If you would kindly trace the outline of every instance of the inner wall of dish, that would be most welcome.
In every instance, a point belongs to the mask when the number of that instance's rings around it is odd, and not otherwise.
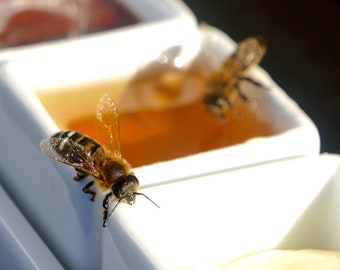
[[[105,93],[109,94],[117,103],[120,114],[120,133],[123,156],[135,167],[173,159],[244,142],[250,138],[271,136],[280,133],[293,127],[295,123],[276,99],[272,89],[264,87],[257,87],[248,83],[241,83],[241,89],[249,97],[249,102],[244,102],[236,92],[232,95],[233,108],[226,112],[226,120],[219,119],[210,113],[201,101],[202,96],[206,89],[207,74],[203,64],[197,61],[188,68],[177,68],[172,65],[157,63],[153,63],[143,68],[128,80],[110,79],[95,82],[83,83],[73,86],[65,86],[54,89],[36,89],[36,93],[57,125],[61,130],[72,129],[89,136],[103,143],[102,138],[96,128],[95,110],[100,96]]]

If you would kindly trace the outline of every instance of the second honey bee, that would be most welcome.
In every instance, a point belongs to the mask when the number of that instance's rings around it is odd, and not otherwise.
[[[100,99],[96,112],[96,118],[99,127],[109,143],[108,146],[99,144],[98,142],[91,138],[75,131],[70,130],[59,132],[50,138],[41,141],[40,146],[43,152],[53,159],[71,166],[75,168],[77,174],[73,179],[79,181],[91,175],[94,180],[90,182],[83,187],[83,192],[88,193],[92,195],[91,200],[94,200],[96,193],[92,188],[94,184],[100,191],[108,191],[103,201],[103,227],[105,227],[109,214],[109,201],[112,196],[117,202],[110,213],[112,213],[119,203],[123,202],[131,205],[135,203],[136,195],[141,195],[145,197],[158,207],[160,207],[143,193],[137,192],[139,188],[139,182],[137,178],[131,170],[131,165],[122,157],[120,141],[119,116],[117,108],[111,97],[107,95],[103,95]]]
[[[209,110],[219,118],[224,118],[225,109],[232,107],[231,95],[236,91],[243,100],[247,101],[247,97],[240,89],[239,83],[242,81],[247,81],[257,86],[261,86],[259,83],[250,78],[245,76],[244,73],[252,66],[258,64],[261,60],[265,52],[265,44],[263,38],[256,36],[247,39],[239,43],[235,52],[225,60],[219,70],[212,74],[208,81],[209,92],[204,95],[203,100]]]

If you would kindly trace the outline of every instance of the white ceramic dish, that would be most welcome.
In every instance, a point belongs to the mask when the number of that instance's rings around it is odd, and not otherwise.
[[[2,269],[64,269],[58,261],[31,226],[0,185],[0,235],[1,239],[0,246],[0,264]]]
[[[275,226],[282,222],[282,227],[262,242],[258,234],[267,209],[263,210],[254,230],[248,231],[242,224],[250,223],[257,207],[263,206],[264,202],[254,203],[257,189],[263,197],[264,187],[268,187],[274,204],[282,210],[291,210],[293,204],[285,207],[280,196],[274,197],[277,191],[271,179],[278,177],[277,183],[288,190],[295,183],[285,169],[281,171],[276,165],[262,166],[231,172],[236,169],[281,159],[289,159],[299,156],[316,156],[319,152],[319,137],[315,126],[301,110],[270,78],[262,69],[255,68],[251,75],[270,89],[264,97],[250,93],[250,97],[257,100],[260,116],[262,104],[270,101],[270,111],[285,128],[277,135],[249,140],[244,143],[177,159],[141,167],[134,170],[141,182],[144,191],[162,207],[158,209],[139,197],[134,207],[123,206],[109,219],[109,229],[102,230],[101,224],[102,212],[102,197],[98,196],[94,205],[80,189],[85,184],[72,181],[74,170],[47,158],[38,147],[40,140],[49,136],[58,129],[33,91],[37,87],[59,86],[78,83],[94,82],[109,78],[128,78],[146,59],[153,59],[166,48],[180,45],[185,49],[188,62],[197,51],[198,31],[191,27],[191,32],[182,35],[183,39],[170,39],[158,46],[158,52],[149,54],[144,46],[130,54],[126,52],[128,41],[135,36],[127,32],[116,38],[112,37],[118,49],[108,56],[106,52],[110,49],[100,36],[90,38],[83,43],[79,40],[71,44],[60,44],[60,50],[73,51],[72,60],[65,65],[65,59],[51,54],[53,49],[42,50],[43,57],[33,58],[33,54],[2,67],[2,78],[0,108],[2,151],[5,155],[0,155],[1,184],[61,264],[67,268],[94,269],[111,269],[115,265],[122,269],[139,269],[143,266],[152,268],[214,266],[251,249],[274,247],[295,220],[323,183],[318,182],[300,202],[297,197],[292,202],[300,203],[290,217],[275,220]],[[233,252],[231,245],[222,257],[222,251],[213,249],[214,244],[222,245],[216,237],[231,222],[219,219],[225,208],[235,215],[235,221],[231,224],[234,231],[239,226],[239,234],[227,234],[221,238],[224,242],[233,236],[233,245],[243,233],[255,241],[253,245],[240,246]],[[208,27],[208,34],[220,40],[218,44],[225,48],[224,55],[230,53],[235,45],[226,35]],[[80,48],[90,48],[95,45],[102,54],[85,58]],[[239,204],[240,219],[232,210],[231,205]],[[253,198],[250,210],[241,198]],[[204,229],[214,234],[212,238],[199,233]],[[301,191],[308,181],[300,181],[297,191]],[[250,185],[245,197],[241,194],[245,185]],[[205,261],[204,254],[210,250],[211,259]],[[303,176],[297,173],[296,183]],[[285,187],[284,176],[290,179]],[[126,60],[127,53],[134,56]],[[179,223],[185,218],[189,223]],[[186,219],[192,215],[192,222]],[[190,39],[195,44],[186,43]],[[274,174],[274,168],[280,172]],[[196,230],[191,229],[197,223]],[[231,180],[225,181],[224,176]],[[139,56],[145,50],[145,55]]]
[[[270,249],[316,249],[340,251],[340,206],[338,194],[340,190],[340,156],[323,155],[318,157],[295,158],[219,173],[211,174],[199,177],[143,189],[143,191],[160,204],[160,209],[154,207],[147,201],[139,197],[135,207],[123,206],[119,208],[109,223],[109,230],[103,230],[103,258],[106,269],[113,265],[116,257],[125,259],[126,269],[137,269],[141,266],[145,269],[213,269],[226,263],[231,260],[249,253]],[[112,250],[117,254],[112,257]]]

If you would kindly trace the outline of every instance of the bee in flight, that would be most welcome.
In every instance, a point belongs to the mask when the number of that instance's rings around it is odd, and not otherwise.
[[[244,95],[240,89],[239,84],[242,81],[247,81],[258,87],[262,85],[243,74],[252,66],[258,64],[261,60],[265,52],[265,44],[264,39],[258,36],[254,36],[246,39],[238,44],[236,51],[232,55],[227,58],[219,69],[219,70],[213,73],[208,80],[208,87],[210,91],[204,95],[203,102],[207,107],[209,111],[210,111],[218,117],[223,119],[225,111],[228,107],[232,109],[231,95],[236,91],[244,101],[248,100],[245,94]]]
[[[94,200],[96,193],[92,188],[94,184],[100,191],[108,191],[103,200],[103,227],[106,227],[106,223],[108,218],[121,201],[130,205],[135,204],[136,195],[142,195],[158,207],[160,207],[143,193],[137,192],[139,188],[139,182],[136,176],[131,171],[131,166],[123,157],[121,152],[120,137],[119,116],[117,108],[111,97],[107,95],[103,95],[100,99],[96,111],[96,117],[98,126],[101,132],[109,143],[108,146],[100,144],[92,138],[71,130],[63,131],[59,132],[51,137],[40,142],[40,146],[43,152],[51,158],[71,166],[75,168],[76,172],[75,181],[79,181],[91,175],[94,180],[90,182],[83,187],[83,192],[88,193],[92,195],[91,200]],[[112,197],[117,201],[109,215],[109,202]]]

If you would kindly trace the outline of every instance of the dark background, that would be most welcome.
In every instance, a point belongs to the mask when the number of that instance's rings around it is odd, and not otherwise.
[[[275,82],[285,90],[300,106],[314,122],[318,128],[321,136],[321,152],[340,153],[340,123],[339,54],[339,22],[340,12],[338,0],[312,1],[287,0],[283,1],[263,0],[184,0],[194,13],[200,22],[205,22],[222,30],[237,42],[250,36],[256,34],[262,35],[267,41],[267,51],[260,65],[271,75]]]

